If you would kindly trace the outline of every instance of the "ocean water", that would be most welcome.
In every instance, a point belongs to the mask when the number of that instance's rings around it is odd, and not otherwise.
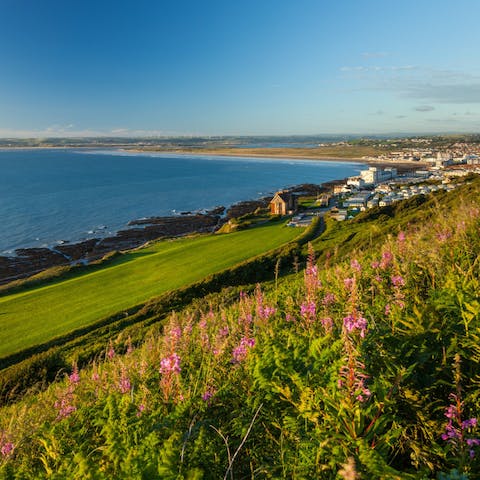
[[[359,163],[291,160],[163,154],[141,154],[110,150],[95,150],[54,149],[48,150],[0,150],[0,254],[11,254],[16,248],[50,246],[66,241],[71,242],[108,235],[125,228],[128,221],[142,217],[170,215],[184,211],[207,209],[220,205],[228,206],[239,201],[262,197],[279,189],[303,183],[319,183],[356,174],[364,167]]]

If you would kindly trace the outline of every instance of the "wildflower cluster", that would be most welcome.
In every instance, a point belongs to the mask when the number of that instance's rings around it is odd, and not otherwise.
[[[74,394],[76,386],[80,383],[80,376],[77,365],[75,364],[70,375],[68,375],[68,380],[66,389],[60,392],[59,396],[54,404],[55,409],[58,411],[57,416],[57,421],[68,417],[78,409],[75,403],[75,396]]]
[[[455,449],[460,451],[466,448],[470,458],[474,458],[475,454],[474,447],[480,446],[480,438],[475,438],[467,437],[467,434],[472,432],[478,425],[478,420],[474,417],[464,420],[462,418],[463,403],[457,394],[453,393],[449,395],[452,402],[445,410],[445,416],[448,420],[445,428],[445,432],[441,435],[441,439],[451,444]]]
[[[12,455],[13,451],[15,450],[15,446],[12,442],[7,439],[5,434],[4,432],[0,432],[0,451],[1,455],[3,458],[7,458]]]

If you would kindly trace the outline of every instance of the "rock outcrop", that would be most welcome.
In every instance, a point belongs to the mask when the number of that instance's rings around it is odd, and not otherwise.
[[[115,236],[98,239],[91,239],[76,243],[60,245],[54,248],[31,248],[19,249],[15,251],[15,256],[0,256],[0,284],[27,277],[52,267],[96,260],[113,251],[127,250],[138,247],[150,241],[168,237],[174,237],[194,233],[213,232],[219,225],[221,218],[217,215],[198,215],[185,215],[174,217],[155,217],[133,221],[128,224],[139,227],[119,231]]]

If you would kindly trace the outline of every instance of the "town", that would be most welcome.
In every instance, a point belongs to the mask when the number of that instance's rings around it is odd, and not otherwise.
[[[410,198],[419,195],[424,195],[441,190],[449,191],[454,189],[460,184],[459,178],[474,174],[480,174],[480,154],[462,150],[457,152],[447,151],[438,151],[434,157],[431,150],[425,149],[421,151],[431,156],[416,160],[403,157],[399,160],[397,156],[401,152],[393,152],[387,157],[375,157],[376,161],[382,160],[397,163],[411,161],[421,163],[421,168],[405,167],[405,163],[401,163],[405,170],[401,174],[396,167],[376,166],[369,166],[366,170],[361,170],[359,175],[350,177],[334,185],[330,190],[319,195],[309,209],[293,217],[288,226],[304,226],[309,223],[314,215],[323,215],[328,212],[333,219],[340,221],[351,219],[361,212],[371,208],[388,206],[398,201]],[[276,199],[282,196],[289,199],[285,211],[296,212],[297,207],[285,193],[277,194]],[[272,213],[281,213],[278,206],[274,208],[272,203],[271,209]]]

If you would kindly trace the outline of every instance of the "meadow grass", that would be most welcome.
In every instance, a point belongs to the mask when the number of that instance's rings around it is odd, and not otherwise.
[[[89,325],[103,318],[147,301],[151,298],[199,280],[292,240],[303,231],[284,227],[282,223],[274,223],[228,235],[206,235],[158,242],[146,248],[127,253],[104,268],[90,273],[80,273],[73,278],[59,279],[47,285],[34,287],[22,292],[0,297],[0,317],[2,324],[0,335],[0,357],[47,341],[77,328]]]

